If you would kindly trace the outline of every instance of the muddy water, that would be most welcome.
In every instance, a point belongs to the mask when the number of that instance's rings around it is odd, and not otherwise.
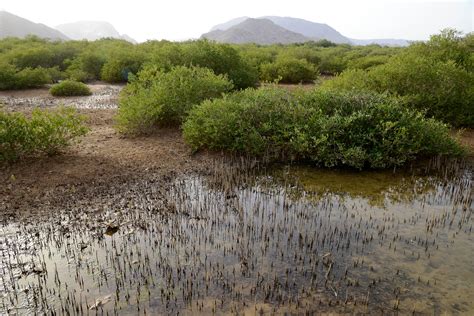
[[[459,163],[437,164],[428,171],[426,167],[402,171],[357,173],[345,171],[330,171],[299,167],[278,167],[271,170],[243,171],[241,164],[218,164],[206,175],[193,175],[175,180],[169,185],[147,180],[129,184],[121,194],[101,194],[87,201],[71,195],[66,205],[35,221],[8,221],[0,228],[0,314],[27,314],[55,312],[59,314],[261,314],[282,313],[301,314],[307,312],[390,314],[474,314],[474,295],[473,168]]]

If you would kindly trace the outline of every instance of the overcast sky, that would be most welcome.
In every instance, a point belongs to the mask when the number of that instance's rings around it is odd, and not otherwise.
[[[81,20],[103,20],[112,23],[120,33],[125,33],[139,41],[150,39],[159,39],[180,40],[198,37],[209,30],[212,26],[240,16],[257,17],[267,15],[290,16],[328,24],[347,37],[360,39],[379,38],[400,38],[412,40],[423,40],[443,28],[452,27],[465,32],[472,32],[474,21],[474,0],[446,0],[442,1],[410,0],[306,0],[237,0],[233,1],[215,0],[137,0],[130,1],[112,0],[78,0],[74,1],[60,0],[1,0],[0,8],[30,20],[51,26]]]

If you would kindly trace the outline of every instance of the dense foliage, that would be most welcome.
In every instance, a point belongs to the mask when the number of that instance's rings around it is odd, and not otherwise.
[[[79,82],[71,80],[66,80],[54,85],[50,88],[50,91],[51,95],[56,96],[84,96],[91,95],[92,93],[88,86],[86,84]]]
[[[73,142],[74,139],[87,133],[88,129],[84,125],[84,118],[77,115],[75,110],[71,108],[62,108],[55,111],[50,111],[35,109],[32,113],[30,119],[21,113],[10,113],[0,109],[0,163],[11,162],[27,156],[34,156],[40,154],[54,155],[58,153]]]
[[[0,90],[19,89],[34,88],[39,87],[45,84],[52,82],[52,78],[49,72],[49,70],[41,67],[35,68],[26,68],[19,70],[10,64],[4,63],[0,61]]]
[[[447,30],[439,35],[434,36],[426,43],[418,43],[408,48],[382,65],[376,66],[367,71],[354,69],[345,71],[334,80],[326,82],[325,85],[333,88],[353,90],[371,90],[379,92],[385,92],[406,97],[409,105],[419,110],[426,111],[428,116],[434,117],[457,126],[474,126],[474,54],[473,35],[462,37],[457,33],[451,30]]]
[[[75,93],[85,87],[78,83],[101,79],[110,82],[129,82],[121,94],[117,123],[118,131],[129,134],[146,133],[156,126],[183,124],[185,138],[196,150],[203,147],[249,153],[274,159],[308,160],[321,165],[380,168],[400,165],[419,156],[441,154],[455,154],[461,152],[457,143],[449,137],[448,128],[436,119],[455,126],[474,127],[474,34],[463,35],[448,28],[426,42],[416,42],[405,48],[383,47],[376,45],[362,46],[338,45],[325,41],[286,45],[228,45],[201,40],[184,42],[150,41],[135,45],[122,40],[106,39],[91,42],[85,41],[54,42],[33,37],[23,39],[9,38],[0,40],[0,90],[32,88],[60,81],[53,89],[64,95]],[[324,81],[320,91],[289,92],[273,88],[253,90],[259,82],[313,83],[320,74],[336,78]],[[221,97],[232,90],[244,90]]]
[[[453,31],[446,31],[434,37],[427,43],[413,43],[409,49],[396,47],[382,47],[378,45],[352,46],[345,44],[338,45],[325,41],[302,43],[303,44],[261,46],[253,44],[239,45],[220,44],[204,40],[180,42],[150,41],[136,45],[117,39],[104,39],[92,42],[82,41],[53,42],[33,37],[23,39],[7,38],[0,41],[0,67],[6,75],[0,74],[0,89],[22,89],[62,79],[70,79],[78,81],[103,80],[109,82],[126,82],[146,64],[151,64],[166,71],[175,66],[198,66],[212,69],[217,74],[226,74],[237,89],[257,86],[258,80],[273,81],[281,77],[283,82],[290,83],[311,82],[318,73],[326,75],[335,75],[351,69],[370,70],[391,61],[393,57],[409,51],[414,55],[420,57],[430,56],[438,61],[445,62],[452,60],[459,66],[472,73],[472,56],[473,44],[472,35],[461,36]],[[11,75],[19,73],[25,69],[37,70],[36,78],[24,83],[19,80],[11,80]],[[39,79],[38,73],[46,74]],[[22,74],[23,82],[26,77]]]
[[[440,154],[453,155],[460,154],[462,150],[450,136],[448,127],[432,119],[428,119],[418,112],[405,106],[402,100],[378,94],[354,92],[339,92],[331,90],[298,91],[293,93],[273,87],[269,87],[256,90],[250,89],[218,99],[205,101],[201,106],[192,109],[184,126],[184,138],[196,150],[202,148],[247,153],[270,159],[310,161],[327,167],[346,166],[357,168],[384,168],[401,165],[420,156],[427,156]]]
[[[312,81],[319,71],[324,74],[337,74],[348,68],[365,69],[386,62],[390,56],[397,54],[402,49],[398,48],[381,47],[376,45],[361,47],[345,45],[337,45],[324,41],[290,45],[285,46],[281,45],[262,46],[254,45],[234,45],[214,43],[206,40],[190,41],[177,43],[165,41],[150,41],[136,45],[117,39],[104,39],[91,42],[80,41],[55,42],[32,37],[24,39],[9,38],[0,40],[0,89],[21,89],[41,85],[63,79],[68,79],[85,82],[95,80],[103,80],[109,82],[126,82],[146,64],[151,64],[166,71],[175,66],[198,66],[212,69],[217,74],[225,74],[233,83],[236,90],[256,86],[259,79],[274,81],[281,75],[284,82],[297,83],[304,81]],[[34,70],[37,77],[26,83],[24,74],[20,74],[23,80],[11,77],[25,69]],[[40,79],[38,73],[45,74]]]
[[[177,66],[166,73],[155,66],[146,66],[130,84],[122,91],[119,103],[119,111],[117,117],[117,124],[119,131],[130,134],[145,133],[156,125],[180,124],[190,109],[205,100],[218,97],[231,90],[233,86],[226,76],[214,74],[212,70],[206,68]]]
[[[317,72],[315,66],[304,59],[300,59],[288,57],[277,58],[276,62],[261,65],[261,79],[264,81],[273,82],[278,81],[284,83],[311,83],[317,78]]]

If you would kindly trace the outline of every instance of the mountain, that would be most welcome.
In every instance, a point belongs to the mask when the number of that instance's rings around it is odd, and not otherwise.
[[[202,38],[205,38],[219,42],[242,44],[240,43],[253,43],[265,45],[279,43],[283,44],[298,43],[309,41],[310,39],[300,34],[288,30],[267,19],[256,19],[248,18],[242,22],[232,26],[225,30],[215,30],[202,35]]]
[[[60,32],[43,24],[33,22],[10,13],[5,11],[0,11],[0,38],[11,37],[16,37],[23,38],[29,35],[33,35],[37,36],[41,38],[47,38],[55,40],[68,40],[68,37]]]
[[[135,44],[139,43],[136,40],[126,34],[122,34],[121,37],[121,39],[125,40],[131,43]]]
[[[393,47],[400,46],[408,46],[410,43],[410,41],[402,39],[370,39],[366,40],[362,39],[350,39],[353,44],[356,45],[366,45],[377,44],[383,46],[395,46]]]
[[[74,40],[81,40],[85,39],[91,41],[97,40],[103,38],[112,38],[123,39],[135,43],[137,42],[127,35],[122,35],[117,31],[113,25],[107,22],[103,21],[79,21],[77,22],[63,24],[56,26],[56,30],[57,29],[66,35],[70,38]]]
[[[264,16],[257,19],[266,19],[285,29],[302,35],[306,37],[306,41],[311,40],[315,40],[326,39],[335,43],[351,43],[350,39],[342,35],[331,27],[325,24],[317,23],[297,18],[273,16]],[[250,18],[246,17],[240,17],[215,26],[211,28],[211,31],[221,30],[224,31],[243,22]]]
[[[240,17],[236,18],[224,23],[216,25],[210,29],[212,30],[211,31],[219,30],[223,30],[224,31],[230,28],[243,22],[248,19],[250,18],[246,16],[243,17]]]
[[[320,23],[313,22],[302,19],[289,17],[269,16],[265,16],[257,19],[253,19],[246,17],[240,17],[218,25],[214,26],[209,33],[204,34],[203,37],[222,42],[239,43],[255,42],[254,38],[250,38],[248,34],[241,31],[237,32],[236,29],[241,29],[243,23],[249,20],[269,20],[279,27],[291,32],[296,39],[295,33],[299,35],[298,40],[286,42],[282,39],[274,38],[264,44],[279,43],[293,43],[295,42],[326,39],[334,43],[341,44],[343,43],[355,45],[365,45],[376,44],[384,46],[405,46],[409,45],[409,41],[402,39],[351,39],[343,35],[329,25]],[[264,43],[265,34],[261,34],[261,37],[257,43]],[[254,29],[252,33],[257,32]],[[278,34],[274,33],[275,37]]]
[[[318,40],[325,39],[337,44],[346,43],[351,43],[350,39],[342,35],[337,31],[333,28],[325,24],[317,23],[297,18],[286,17],[270,16],[262,17],[262,18],[271,20],[276,24],[284,28],[293,32],[301,34],[305,36],[314,40]]]

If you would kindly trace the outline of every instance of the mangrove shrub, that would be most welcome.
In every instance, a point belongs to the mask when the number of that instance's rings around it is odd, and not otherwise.
[[[50,89],[50,93],[54,96],[87,96],[92,94],[92,93],[88,86],[84,83],[71,80],[66,80],[54,85]]]
[[[41,155],[39,154],[53,155],[58,153],[73,142],[77,137],[85,135],[89,129],[84,124],[84,117],[77,115],[76,111],[72,108],[61,108],[54,111],[35,109],[29,118],[22,113],[11,113],[0,109],[0,163],[12,162],[23,157]]]
[[[177,66],[172,68],[169,72],[165,72],[154,66],[150,65],[144,68],[133,81],[125,87],[121,94],[119,102],[119,111],[117,117],[117,127],[120,132],[131,134],[143,133],[148,131],[155,125],[180,124],[190,109],[205,100],[220,97],[222,93],[230,91],[234,87],[225,75],[217,75],[211,70],[206,68]]]
[[[462,150],[455,140],[451,138],[448,127],[436,120],[427,118],[419,112],[404,105],[402,100],[379,94],[359,92],[340,92],[331,90],[298,91],[293,93],[273,87],[256,90],[251,89],[227,96],[221,99],[209,100],[191,110],[187,120],[184,125],[184,138],[196,150],[205,148],[250,154],[272,160],[285,160],[308,161],[327,167],[346,166],[360,169],[365,168],[386,168],[401,165],[420,156],[428,156],[441,154],[452,155],[460,154]]]

